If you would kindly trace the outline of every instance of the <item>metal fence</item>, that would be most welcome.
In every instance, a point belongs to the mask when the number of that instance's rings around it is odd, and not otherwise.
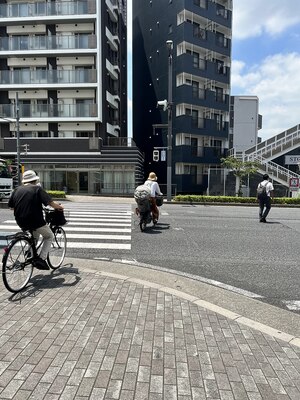
[[[207,195],[216,196],[236,196],[238,189],[236,186],[236,178],[234,174],[231,170],[223,168],[209,168],[208,173],[208,180]],[[258,183],[262,181],[262,175],[258,174],[253,174],[245,177],[241,180],[241,184],[240,191],[239,195],[243,197],[256,197],[257,193],[256,191]],[[291,195],[289,188],[282,185],[271,179],[274,187],[275,197],[290,197]]]

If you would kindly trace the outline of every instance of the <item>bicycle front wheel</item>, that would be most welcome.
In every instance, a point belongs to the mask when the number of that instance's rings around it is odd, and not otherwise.
[[[66,234],[63,228],[61,227],[55,227],[53,231],[54,235],[54,238],[52,242],[50,251],[49,251],[47,260],[49,265],[52,269],[56,269],[60,267],[62,264],[64,260],[66,252],[66,248],[67,244]]]
[[[2,275],[4,284],[7,290],[11,292],[16,293],[22,290],[26,286],[30,279],[33,271],[32,258],[31,254],[32,254],[31,242],[26,238],[21,237],[12,240],[5,252],[3,257],[2,264]]]

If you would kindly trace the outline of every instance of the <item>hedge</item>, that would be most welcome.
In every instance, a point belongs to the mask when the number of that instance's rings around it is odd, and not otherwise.
[[[66,195],[64,191],[47,190],[47,192],[51,197],[60,199],[65,198],[66,198]]]
[[[202,203],[234,203],[238,204],[245,203],[249,204],[253,203],[257,203],[256,197],[247,197],[225,196],[216,196],[194,195],[178,195],[173,198],[173,201],[181,202]],[[300,205],[300,198],[279,197],[277,198],[275,197],[272,201],[273,204],[281,204]]]

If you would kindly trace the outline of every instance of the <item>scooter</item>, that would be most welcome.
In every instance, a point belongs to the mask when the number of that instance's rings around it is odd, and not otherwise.
[[[150,203],[151,202],[147,199],[142,202],[137,203],[136,213],[139,217],[140,221],[139,222],[140,229],[143,233],[146,228],[146,225],[151,223],[152,219],[152,216]]]
[[[154,222],[151,210],[151,205],[150,200],[146,199],[145,200],[137,202],[136,214],[139,216],[140,220],[139,225],[142,232],[145,230],[147,224],[150,224],[153,219],[153,225],[156,225],[157,221],[155,220]],[[163,202],[163,196],[156,196],[156,204],[158,207],[162,206]]]

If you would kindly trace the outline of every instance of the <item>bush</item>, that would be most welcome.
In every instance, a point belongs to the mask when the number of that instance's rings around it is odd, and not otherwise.
[[[173,200],[178,202],[203,203],[224,203],[247,204],[256,204],[257,202],[256,197],[247,197],[225,196],[216,196],[194,195],[178,195],[173,198]],[[272,200],[272,204],[281,204],[296,205],[300,205],[300,198],[278,197],[277,199],[276,197]]]
[[[53,198],[57,198],[59,199],[66,198],[66,195],[64,191],[52,190],[47,190],[47,193]]]

